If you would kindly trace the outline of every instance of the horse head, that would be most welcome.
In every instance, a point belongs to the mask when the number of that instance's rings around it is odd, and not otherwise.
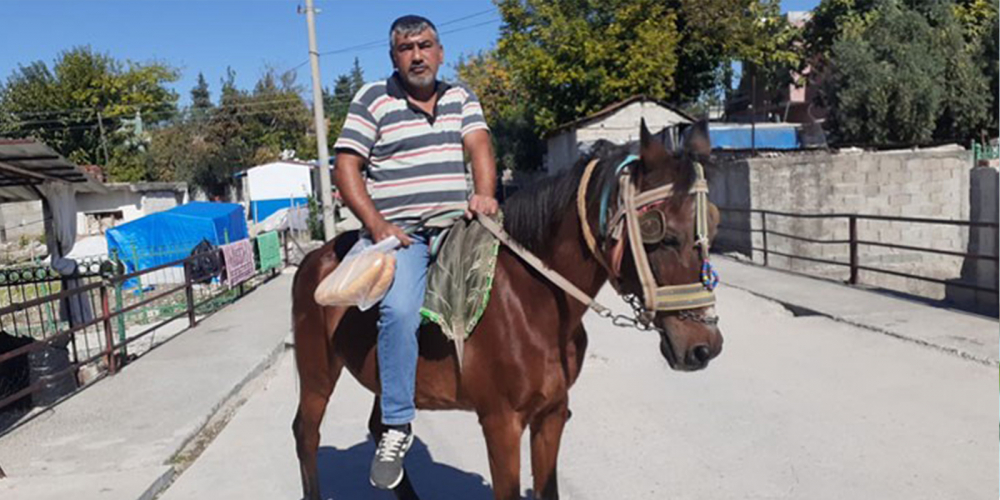
[[[643,122],[640,126],[640,155],[633,165],[626,190],[635,193],[630,210],[635,221],[634,231],[623,231],[623,248],[619,250],[619,291],[643,306],[645,319],[660,333],[660,350],[672,368],[686,371],[702,369],[721,352],[723,341],[714,311],[714,274],[708,261],[708,245],[715,235],[719,219],[718,209],[708,202],[704,170],[711,149],[706,124],[702,122],[689,128],[681,152],[672,154],[653,138]],[[623,254],[634,257],[622,259]]]

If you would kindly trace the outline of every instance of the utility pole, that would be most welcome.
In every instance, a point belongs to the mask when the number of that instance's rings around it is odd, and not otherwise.
[[[104,152],[105,160],[102,171],[107,168],[110,161],[107,146],[105,135],[105,130],[103,125],[102,114],[99,110],[97,114],[100,132],[101,144]]]
[[[318,53],[315,30],[315,9],[313,0],[306,0],[306,12],[309,40],[309,54],[312,78],[315,124],[318,148],[320,199],[325,241],[331,241],[335,235],[336,229],[333,212],[332,190],[324,108],[323,104]]]

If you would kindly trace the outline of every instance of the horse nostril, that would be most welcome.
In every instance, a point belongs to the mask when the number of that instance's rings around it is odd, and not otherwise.
[[[695,359],[701,364],[705,364],[710,360],[711,356],[711,352],[708,346],[703,344],[695,347],[692,352]]]

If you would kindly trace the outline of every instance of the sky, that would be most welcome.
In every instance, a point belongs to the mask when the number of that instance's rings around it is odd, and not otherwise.
[[[309,89],[308,39],[305,14],[296,13],[303,0],[0,0],[4,21],[0,34],[0,79],[5,80],[18,66],[40,60],[50,65],[60,52],[82,44],[118,58],[139,62],[161,61],[182,71],[180,79],[169,86],[180,95],[182,104],[189,102],[189,91],[196,84],[198,72],[204,73],[215,101],[227,66],[234,68],[239,88],[251,88],[267,66],[281,71],[296,68],[299,82]],[[332,87],[337,75],[348,72],[356,56],[368,81],[388,76],[392,70],[388,55],[388,28],[394,19],[405,14],[421,14],[437,24],[446,51],[442,77],[451,78],[458,58],[494,47],[501,22],[492,0],[314,0],[320,12],[316,19],[322,85]],[[782,0],[782,11],[812,9],[819,0]]]

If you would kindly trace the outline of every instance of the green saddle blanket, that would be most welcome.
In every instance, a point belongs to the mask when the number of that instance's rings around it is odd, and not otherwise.
[[[421,314],[424,319],[439,325],[443,333],[455,343],[461,358],[463,342],[472,332],[480,320],[489,300],[500,243],[478,221],[461,219],[451,226],[439,248],[437,255],[428,270],[426,292]]]

